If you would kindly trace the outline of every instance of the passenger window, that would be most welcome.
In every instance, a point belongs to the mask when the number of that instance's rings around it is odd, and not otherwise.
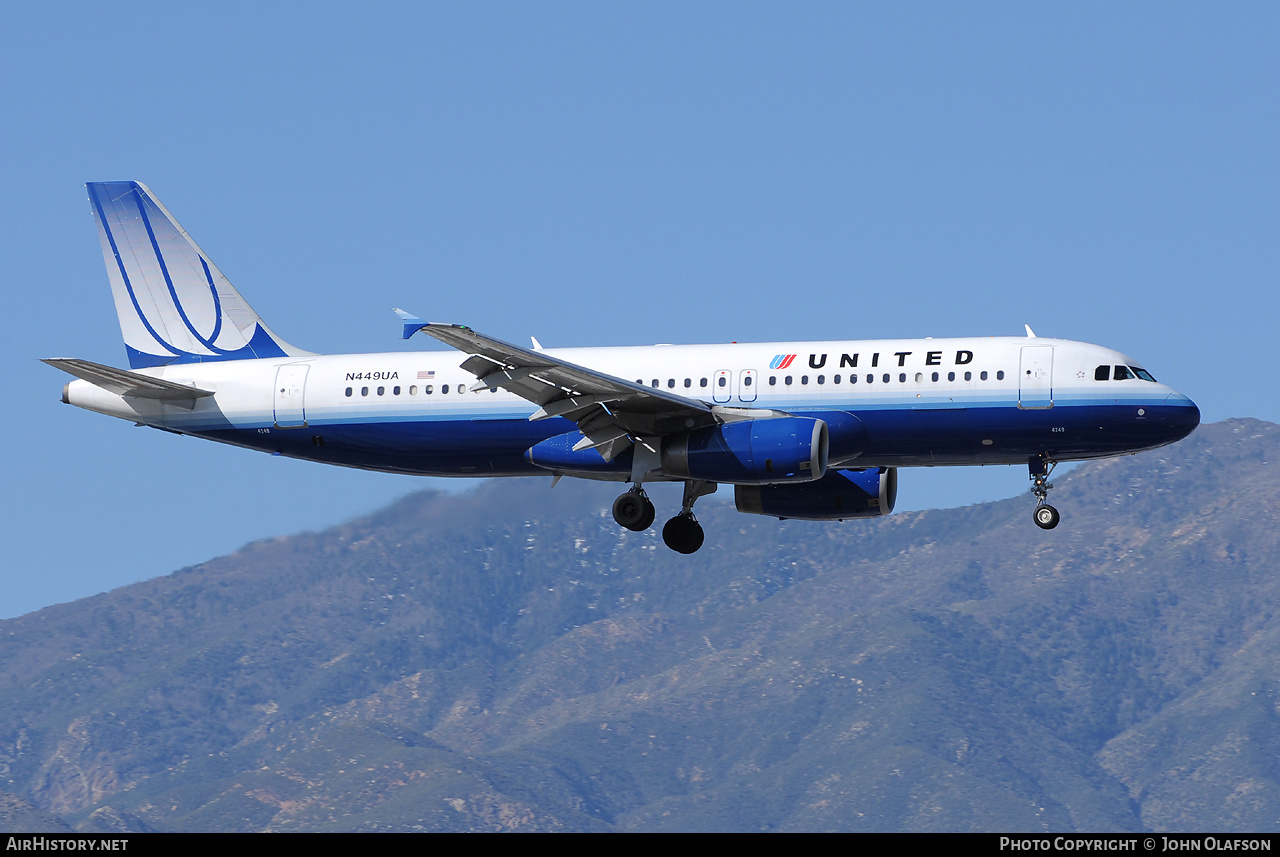
[[[825,384],[825,376],[822,375],[818,375],[816,380],[819,385],[821,385]]]
[[[905,383],[907,379],[907,377],[906,373],[900,373],[899,378],[900,383]]]
[[[718,378],[718,386],[722,388],[727,385],[727,378],[723,375]]]
[[[938,382],[939,380],[939,373],[935,372],[933,372],[931,378],[932,382]]]
[[[988,372],[985,370],[980,373],[980,380],[984,381],[988,380]]]
[[[856,384],[859,377],[855,374],[851,374],[849,380],[850,384]]]
[[[704,377],[700,379],[700,385],[703,389],[708,386],[708,379]]]
[[[968,381],[972,380],[972,374],[969,370],[964,373],[964,381]]]
[[[684,381],[684,386],[685,388],[689,388],[692,386],[692,382],[690,378],[685,378]]]
[[[841,382],[841,376],[842,375],[838,374],[834,376],[833,377],[833,383],[836,384],[840,384]]]
[[[659,379],[652,379],[651,384],[652,388],[656,388],[660,387],[660,384]]]
[[[364,396],[368,396],[369,391],[369,387],[362,387],[361,390],[361,395]]]
[[[433,393],[434,389],[433,385],[424,385],[424,394],[429,395]]]
[[[401,388],[400,386],[396,386],[394,387],[393,388],[393,395],[398,396],[401,394]]]
[[[345,393],[346,397],[351,397],[353,393],[353,388],[349,387],[345,388]]]
[[[924,377],[922,373],[916,373],[915,377],[915,381],[918,383],[922,382]]]
[[[441,386],[441,391],[443,395],[449,393],[449,389],[450,385],[445,384]]]
[[[668,388],[670,389],[674,389],[676,383],[674,378],[672,378],[668,380]]]
[[[1133,379],[1134,377],[1127,367],[1122,365],[1116,365],[1114,368],[1113,380],[1119,381]]]
[[[1003,370],[999,370],[996,376],[997,380],[1003,380],[1005,376],[1005,374]]]
[[[776,384],[776,376],[770,376],[769,381],[770,382],[768,382],[770,386],[775,386]]]
[[[750,375],[746,375],[743,379],[743,387],[750,387],[753,381],[753,377]]]
[[[889,383],[891,378],[890,373],[884,373],[882,377],[883,383]]]
[[[801,376],[801,384],[806,386],[809,382],[809,376],[805,375]]]
[[[869,373],[866,376],[866,383],[870,384],[874,382],[874,375]]]
[[[791,385],[793,380],[792,376],[785,376],[784,380],[784,384],[789,386],[790,385]]]
[[[409,396],[416,396],[418,389],[416,385],[412,385],[409,389]]]
[[[1101,365],[1095,368],[1095,381],[1105,381],[1109,379],[1110,367],[1107,365]]]
[[[949,372],[948,375],[948,381],[954,382],[955,380],[955,372]]]

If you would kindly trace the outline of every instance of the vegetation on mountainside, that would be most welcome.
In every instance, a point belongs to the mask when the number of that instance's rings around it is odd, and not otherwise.
[[[1183,443],[1145,455],[1084,465],[1056,483],[1062,526],[1044,533],[1030,523],[1031,498],[840,524],[777,523],[704,500],[698,508],[709,542],[692,558],[665,551],[657,534],[621,532],[607,515],[612,486],[503,482],[464,497],[416,494],[374,515],[329,530],[252,544],[233,555],[117,591],[0,623],[0,787],[86,830],[429,830],[1166,829],[1275,830],[1280,813],[1279,754],[1280,578],[1280,426],[1240,419],[1204,427]]]

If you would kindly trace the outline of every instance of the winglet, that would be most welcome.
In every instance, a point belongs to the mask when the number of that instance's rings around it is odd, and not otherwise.
[[[543,347],[536,337],[531,335],[530,340],[531,338],[532,346],[534,351],[542,351]]]
[[[1029,324],[1023,324],[1028,338],[1037,338],[1035,332],[1030,328]]]
[[[393,311],[401,318],[404,323],[402,338],[408,340],[417,332],[428,326],[428,323],[417,317],[398,308],[393,308]]]

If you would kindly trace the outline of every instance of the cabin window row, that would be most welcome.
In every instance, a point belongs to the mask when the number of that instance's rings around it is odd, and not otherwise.
[[[755,378],[749,374],[741,378],[742,386],[750,388]],[[1109,370],[1108,366],[1099,366],[1095,377],[1099,380],[1107,380],[1103,370]],[[728,385],[727,375],[720,375],[716,380],[718,387],[723,388]],[[432,395],[435,391],[434,385],[427,384],[420,389],[424,395]],[[1155,380],[1144,370],[1134,368],[1134,372],[1145,380]],[[826,385],[828,376],[819,374],[814,379],[818,385]],[[782,383],[787,386],[793,385],[795,379],[793,375],[783,376]],[[882,373],[880,383],[892,383],[892,373]],[[916,383],[924,383],[926,373],[918,372],[913,375]],[[848,377],[848,384],[858,384],[860,375],[850,373]],[[877,377],[873,372],[865,375],[865,384],[875,383]],[[677,378],[668,378],[665,385],[672,390],[677,387]],[[439,389],[440,394],[450,394],[451,384],[442,384]],[[844,376],[836,373],[830,379],[833,384],[841,384]],[[419,395],[419,386],[413,385],[407,389],[410,396]],[[369,397],[371,387],[360,387],[359,396]],[[378,386],[376,390],[376,396],[384,396],[387,392],[386,386]],[[940,372],[932,372],[929,379],[933,382],[939,382],[941,378]],[[962,375],[964,381],[972,381],[974,373],[966,370]],[[809,385],[810,375],[802,375],[799,379],[800,385]],[[947,372],[947,382],[957,381],[957,372]],[[899,384],[907,382],[909,373],[898,373]],[[687,389],[693,387],[693,378],[685,378],[682,385]],[[399,385],[391,388],[391,395],[399,396],[403,390]],[[466,393],[466,386],[459,384],[453,386],[456,393]],[[345,397],[353,397],[355,393],[354,387],[345,387]],[[979,380],[989,380],[989,372],[984,370],[978,373]],[[704,388],[709,387],[709,380],[704,377],[699,379],[699,387]],[[650,387],[661,388],[661,379],[651,379]],[[777,386],[778,376],[769,376],[769,386]],[[1005,372],[1001,370],[995,373],[996,380],[1004,380]],[[1121,380],[1120,370],[1127,367],[1116,366],[1116,379]],[[636,384],[644,385],[644,379],[637,379]],[[496,393],[497,388],[489,388],[490,393]]]
[[[754,381],[753,376],[748,374],[741,378],[742,387],[750,388]],[[727,375],[720,375],[716,380],[717,386],[724,389],[728,384]],[[829,379],[826,375],[817,375],[813,380],[819,385],[825,385]],[[834,384],[841,384],[844,378],[843,374],[835,374],[829,380]],[[666,387],[673,390],[677,387],[677,378],[667,378]],[[782,378],[783,385],[793,385],[796,377],[788,375]],[[985,381],[990,379],[990,373],[986,370],[977,373],[979,380]],[[914,381],[922,384],[925,380],[925,373],[918,372],[914,374]],[[649,386],[660,389],[663,385],[661,379],[651,379]],[[884,373],[881,377],[881,383],[892,383],[892,373]],[[966,371],[962,373],[963,381],[973,381],[974,372]],[[810,375],[802,375],[799,379],[800,385],[808,385],[811,380]],[[931,372],[930,376],[931,382],[938,382],[942,379],[939,372]],[[859,376],[851,373],[848,377],[848,383],[855,384],[859,382]],[[693,387],[693,378],[684,378],[683,387],[687,389]],[[957,372],[947,372],[947,381],[952,382],[957,381]],[[875,383],[876,378],[875,374],[867,374],[864,382],[868,384]],[[769,386],[777,386],[779,376],[770,376],[768,382]],[[709,381],[706,377],[699,379],[699,387],[704,388],[709,387]],[[908,379],[908,373],[898,373],[898,382],[905,383]],[[1004,380],[1006,374],[1002,369],[995,373],[996,380]],[[636,379],[636,384],[645,385],[644,379]]]
[[[435,393],[435,386],[428,384],[421,388],[421,393],[425,395],[431,395]],[[409,396],[415,396],[419,394],[420,388],[416,385],[410,385],[407,391]],[[374,391],[377,396],[383,396],[387,394],[388,390],[385,386],[379,386]],[[454,392],[461,394],[467,392],[466,387],[461,384],[453,385]],[[360,388],[359,395],[365,397],[369,396],[371,392],[371,387],[365,386]],[[439,390],[440,394],[450,394],[451,384],[442,384]],[[389,389],[392,396],[400,396],[402,392],[401,386],[395,386]],[[345,387],[345,397],[352,397],[356,394],[353,387]],[[489,388],[489,392],[496,393],[498,388]]]
[[[892,383],[893,373],[882,373],[880,377],[880,383]],[[924,372],[916,372],[913,379],[917,383],[924,383],[926,376]],[[876,375],[868,372],[865,376],[865,384],[872,384],[876,382]],[[848,384],[859,384],[859,375],[851,373],[848,377]],[[794,376],[787,375],[782,377],[782,383],[788,386],[794,383]],[[909,377],[908,373],[897,373],[898,383],[906,383]],[[974,372],[966,371],[961,374],[964,381],[973,381]],[[843,375],[835,374],[830,379],[833,384],[842,384]],[[979,380],[988,381],[991,374],[985,370],[978,373]],[[828,381],[826,375],[816,375],[816,384],[823,385]],[[941,378],[940,372],[932,372],[929,377],[932,382],[939,382]],[[957,380],[957,373],[953,371],[947,373],[946,381],[953,382]],[[799,379],[800,385],[808,385],[811,377],[803,374]],[[777,386],[778,376],[769,376],[769,386]],[[996,380],[1003,380],[1006,374],[1002,369],[995,373]]]
[[[666,380],[666,386],[671,389],[677,388],[677,379],[671,378]],[[683,378],[683,387],[687,389],[693,387],[693,379],[689,378]],[[660,388],[662,385],[661,380],[656,378],[651,380],[649,385],[653,388]],[[699,379],[699,385],[702,389],[708,387],[709,383],[706,377]],[[722,376],[719,380],[719,387],[725,387],[728,381]],[[637,378],[635,383],[643,386],[645,383],[644,379]]]

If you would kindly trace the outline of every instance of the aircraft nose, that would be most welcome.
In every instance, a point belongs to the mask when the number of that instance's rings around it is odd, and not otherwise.
[[[1174,392],[1165,399],[1166,411],[1170,426],[1176,433],[1175,439],[1180,439],[1188,435],[1197,428],[1200,422],[1200,411],[1194,402],[1188,397],[1180,393]]]

